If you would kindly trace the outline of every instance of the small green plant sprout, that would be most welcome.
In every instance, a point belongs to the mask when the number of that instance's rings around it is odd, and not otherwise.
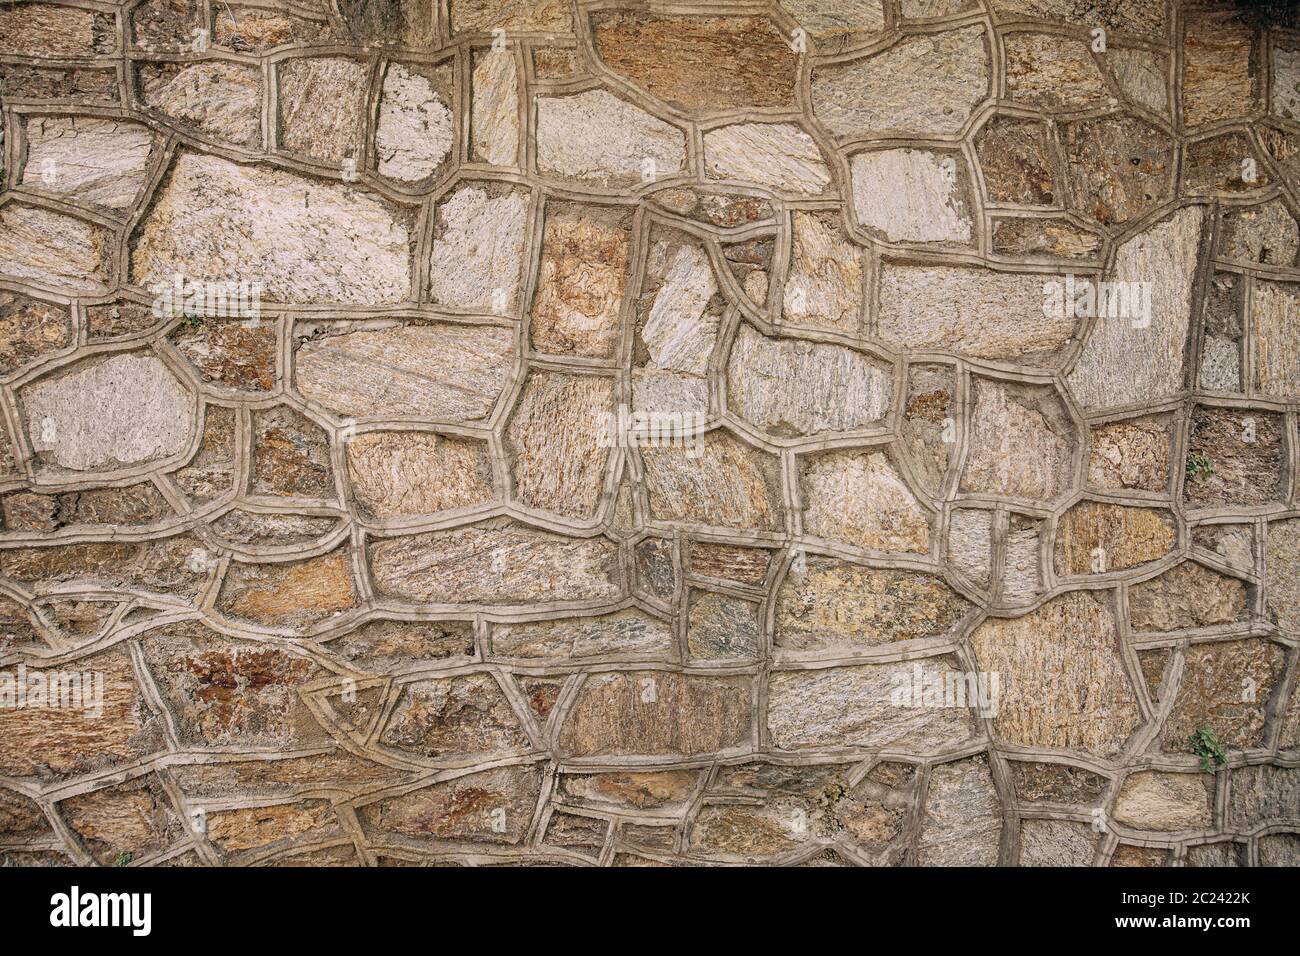
[[[115,865],[119,867],[123,867],[129,865],[133,859],[133,853],[128,851],[123,851],[116,856]]]
[[[1214,474],[1214,463],[1206,454],[1199,452],[1191,452],[1188,456],[1186,464],[1186,473],[1188,478],[1192,480],[1206,480]]]
[[[1206,773],[1215,774],[1218,768],[1226,763],[1226,753],[1212,730],[1206,727],[1201,727],[1189,736],[1189,741],[1193,753],[1199,757],[1201,769]]]

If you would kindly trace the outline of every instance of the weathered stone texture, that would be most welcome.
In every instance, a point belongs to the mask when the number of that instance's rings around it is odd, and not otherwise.
[[[1059,749],[1075,749],[1106,758],[1119,753],[1141,720],[1136,696],[1122,661],[1116,620],[1109,602],[1085,592],[1073,592],[1050,602],[1024,617],[986,621],[972,636],[971,643],[982,670],[1001,675],[1002,688],[994,724],[999,737],[1019,746]],[[1079,687],[1088,687],[1087,695],[1080,695]]]
[[[136,232],[131,262],[131,278],[143,285],[170,281],[176,272],[195,280],[261,282],[265,297],[286,302],[392,303],[411,295],[411,241],[407,212],[383,201],[339,185],[319,183],[287,172],[237,165],[214,156],[186,153],[178,158],[160,195]]]
[[[507,330],[494,327],[432,323],[393,325],[372,330],[331,329],[302,343],[296,355],[296,384],[304,396],[340,414],[350,416],[372,415],[463,422],[486,419],[508,382],[514,348],[513,335]]]
[[[930,545],[930,517],[886,455],[878,451],[843,451],[815,455],[801,462],[800,481],[805,533],[873,551],[927,553]]]
[[[817,68],[812,77],[813,112],[836,135],[860,135],[868,133],[903,132],[922,135],[956,133],[978,102],[988,94],[989,64],[984,27],[976,25],[943,33],[907,38],[869,59]]]

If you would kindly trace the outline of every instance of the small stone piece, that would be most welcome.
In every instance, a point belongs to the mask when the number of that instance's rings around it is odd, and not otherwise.
[[[703,136],[705,169],[709,178],[731,180],[763,186],[778,192],[813,195],[821,194],[831,182],[831,174],[814,140],[797,125],[751,123],[726,126],[707,131]]]
[[[377,170],[381,175],[407,183],[421,182],[437,173],[449,158],[456,141],[448,91],[452,85],[451,66],[425,67],[391,63],[386,71],[380,98],[375,140]]]
[[[1116,822],[1132,829],[1165,832],[1205,829],[1211,825],[1211,795],[1208,783],[1213,779],[1208,774],[1176,773],[1157,771],[1137,771],[1125,779],[1115,803],[1112,816]]]
[[[339,164],[346,158],[360,159],[364,115],[368,86],[369,67],[366,63],[342,57],[311,57],[284,61],[278,65],[279,144],[282,148],[326,163]]]

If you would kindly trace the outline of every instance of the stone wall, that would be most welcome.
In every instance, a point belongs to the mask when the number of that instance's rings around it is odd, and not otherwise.
[[[1300,37],[1284,5],[1186,6],[1154,0],[801,0],[647,5],[625,0],[76,0],[0,4],[4,188],[0,202],[0,859],[18,864],[872,864],[1267,865],[1300,862],[1300,450]]]

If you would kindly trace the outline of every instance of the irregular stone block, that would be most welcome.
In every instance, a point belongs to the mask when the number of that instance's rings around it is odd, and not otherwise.
[[[633,408],[645,412],[707,412],[707,374],[724,306],[706,249],[700,241],[673,231],[653,238],[647,258],[641,292],[637,305],[637,324],[633,360]]]
[[[300,561],[269,564],[250,564],[233,561],[226,574],[216,606],[219,612],[269,627],[305,627],[357,606],[359,599],[353,579],[351,555],[345,550],[338,550],[329,554]]]
[[[951,637],[972,606],[937,577],[919,572],[871,568],[832,559],[806,558],[806,570],[790,569],[776,595],[774,646],[787,651],[813,652],[831,655],[848,654],[880,645],[924,638]]]
[[[80,57],[114,53],[117,48],[113,14],[44,3],[23,3],[0,9],[0,53],[24,56],[51,57]]]
[[[1294,265],[1300,246],[1300,227],[1282,202],[1274,200],[1256,206],[1238,207],[1224,213],[1219,240],[1219,257],[1228,261],[1249,265],[1260,263],[1289,267]]]
[[[995,254],[1016,257],[1046,257],[1075,260],[1094,260],[1101,248],[1101,238],[1064,218],[992,217],[992,249]]]
[[[800,459],[800,493],[803,501],[804,533],[874,551],[928,553],[930,545],[930,516],[883,452],[849,451],[826,452]]]
[[[183,835],[183,825],[179,815],[158,778],[151,774],[128,782],[77,795],[60,803],[60,813],[95,860],[106,867],[118,864],[122,857],[131,858],[160,852]]]
[[[0,276],[57,288],[62,292],[96,295],[107,292],[111,281],[114,236],[102,227],[42,208],[11,203],[0,208]]]
[[[361,808],[358,815],[367,828],[396,834],[403,837],[433,841],[448,840],[493,844],[517,844],[523,840],[532,820],[543,781],[542,771],[536,764],[494,768],[439,782],[395,796],[385,798]]]
[[[242,166],[214,156],[182,152],[136,232],[130,270],[132,281],[144,286],[169,281],[178,273],[192,281],[260,282],[263,295],[271,300],[292,303],[384,304],[402,301],[411,295],[411,255],[413,219],[409,211],[345,186],[312,181],[286,171]]]
[[[1209,729],[1225,749],[1264,747],[1266,712],[1285,667],[1285,652],[1282,646],[1262,639],[1247,639],[1238,641],[1197,644],[1187,647],[1178,693],[1162,734],[1162,748],[1169,752],[1194,753],[1190,738],[1202,729]]]
[[[1255,74],[1251,61],[1255,39],[1254,32],[1238,11],[1228,9],[1192,11],[1184,18],[1182,100],[1184,122],[1190,127],[1251,113],[1254,108],[1256,95]]]
[[[970,644],[984,673],[1001,675],[994,724],[998,737],[1014,745],[1054,750],[1075,749],[1100,757],[1111,757],[1120,752],[1142,721],[1136,694],[1123,666],[1116,620],[1109,601],[1096,599],[1091,592],[1075,591],[1055,598],[1024,617],[987,620],[973,633]],[[1087,695],[1078,693],[1086,685]]]
[[[779,464],[775,456],[754,449],[727,432],[715,431],[696,439],[697,448],[652,447],[642,449],[646,488],[651,512],[656,520],[690,522],[724,527],[775,530],[784,525]]]
[[[197,326],[182,323],[172,337],[173,344],[190,363],[204,382],[246,391],[270,391],[275,385],[278,354],[278,336],[275,327],[256,321],[222,321],[213,319],[200,322]]]
[[[960,746],[972,739],[976,730],[971,711],[964,701],[941,700],[927,706],[922,693],[927,686],[948,687],[965,682],[949,658],[932,658],[907,664],[868,664],[821,669],[774,672],[769,678],[767,720],[773,746],[783,751],[809,747],[847,747],[889,748],[914,753],[927,753]]]
[[[152,145],[152,136],[148,128],[138,124],[83,117],[32,117],[26,122],[27,156],[22,182],[33,187],[116,210],[125,208],[134,202],[144,184]]]
[[[1001,802],[985,755],[980,754],[962,760],[938,765],[932,770],[923,808],[918,845],[918,864],[924,866],[992,866],[998,862],[1002,828]]]
[[[799,127],[791,124],[748,123],[725,126],[710,130],[703,136],[705,172],[709,178],[731,180],[754,184],[779,192],[820,195],[831,182],[830,172],[815,141]]]
[[[380,175],[407,183],[422,182],[440,172],[450,157],[456,141],[451,110],[453,78],[451,65],[428,66],[391,63],[385,73],[379,103],[375,132],[376,168]]]
[[[1081,6],[1072,0],[990,0],[991,9],[1001,18],[1042,20],[1084,27],[1102,26],[1109,31],[1117,30],[1142,35],[1164,36],[1168,28],[1165,6],[1160,0],[1126,0],[1125,4]]]
[[[1106,778],[1081,768],[1066,764],[1015,761],[1010,764],[1016,796],[1020,799],[1031,802],[1046,802],[1084,806],[1094,804],[1104,793],[1108,782]]]
[[[1169,513],[1159,509],[1129,506],[1084,500],[1074,505],[1061,517],[1056,530],[1055,565],[1058,574],[1072,575],[1118,571],[1160,558],[1173,549],[1176,539],[1175,525]]]
[[[157,716],[149,709],[138,686],[129,653],[123,648],[115,648],[54,670],[27,666],[24,706],[16,706],[18,671],[6,667],[0,686],[11,701],[0,709],[0,772],[10,776],[56,779],[103,769],[143,757],[165,746]],[[40,687],[47,687],[56,681],[57,691],[74,706],[38,706]],[[102,679],[102,710],[97,717],[77,704],[86,703],[91,713],[99,709],[96,689]],[[82,683],[70,683],[74,674]],[[83,688],[80,698],[74,688]]]
[[[922,135],[956,133],[989,90],[990,61],[982,24],[940,33],[909,37],[868,59],[815,68],[812,74],[812,104],[815,115],[837,136],[855,136],[888,132]]]
[[[847,347],[785,338],[767,338],[748,324],[743,324],[736,335],[727,367],[727,399],[731,410],[758,428],[781,438],[862,428],[880,421],[889,412],[894,374],[888,366]]]
[[[304,396],[344,415],[402,416],[451,422],[470,422],[486,418],[509,383],[513,363],[514,337],[510,330],[496,327],[439,323],[394,325],[384,328],[347,331],[345,326],[304,342],[296,354],[296,384]]]
[[[115,105],[119,98],[116,70],[97,68],[42,68],[13,64],[0,64],[0,81],[4,86],[7,97],[56,100],[69,100],[90,105]]]
[[[519,125],[519,84],[514,56],[508,49],[504,51],[489,51],[475,55],[472,78],[471,127],[470,154],[472,159],[494,165],[517,166],[520,130]]]
[[[459,621],[420,621],[372,620],[339,637],[330,640],[326,646],[328,651],[368,671],[379,673],[388,673],[409,667],[423,667],[433,663],[459,660],[465,663],[475,655],[473,627],[471,623]]]
[[[597,11],[592,17],[594,46],[606,67],[678,110],[703,112],[747,108],[774,108],[793,105],[797,58],[787,41],[765,17],[650,16],[622,11]]]
[[[589,617],[494,625],[492,629],[492,651],[495,656],[514,658],[542,658],[577,659],[616,655],[631,655],[640,658],[660,659],[675,654],[675,638],[670,625],[639,610],[630,609],[613,614]]]
[[[1139,402],[1155,403],[1178,392],[1184,387],[1186,342],[1190,325],[1191,298],[1204,214],[1201,207],[1186,207],[1120,246],[1116,253],[1113,282],[1125,285],[1112,285],[1106,312],[1098,316],[1075,365],[1066,378],[1070,389],[1084,408],[1114,407]],[[1117,298],[1121,289],[1129,290],[1127,306]]]
[[[944,242],[969,243],[973,233],[964,186],[959,185],[958,162],[955,158],[938,153],[905,148],[861,153],[853,157],[851,165],[854,211],[859,224],[867,229],[880,232],[891,242]]]
[[[692,592],[687,615],[687,650],[692,661],[751,660],[758,656],[762,637],[762,624],[759,604],[721,594]]]
[[[1162,492],[1168,487],[1171,438],[1169,421],[1157,418],[1145,418],[1110,423],[1092,427],[1090,434],[1090,454],[1088,466],[1088,482],[1093,486],[1106,489],[1126,489]]]
[[[397,44],[404,46],[429,49],[438,45],[434,9],[416,0],[396,0],[392,2],[377,0],[339,0],[337,7],[342,24],[353,41],[367,46]]]
[[[236,470],[236,419],[234,410],[208,404],[204,410],[204,429],[198,450],[186,465],[171,476],[184,493],[197,503],[209,501],[233,489]]]
[[[347,158],[360,160],[369,73],[369,64],[344,57],[313,57],[287,60],[277,64],[279,127],[279,147],[325,163],[340,164]]]
[[[1261,392],[1280,399],[1300,394],[1300,293],[1300,286],[1258,279],[1255,284],[1252,305],[1254,332],[1256,385]]]
[[[76,345],[76,335],[68,308],[43,302],[19,293],[0,291],[0,375],[8,375],[33,362]]]
[[[856,333],[860,327],[863,301],[863,278],[866,271],[864,251],[845,237],[836,217],[794,210],[791,215],[792,229],[791,257],[783,295],[782,319],[791,324],[829,327],[837,331]]]
[[[953,569],[963,574],[978,587],[986,588],[990,585],[993,544],[994,512],[978,509],[962,509],[953,512],[949,522],[946,555]]]
[[[356,501],[364,514],[379,519],[433,514],[439,511],[483,504],[494,498],[491,464],[487,447],[483,442],[427,432],[392,431],[365,433],[347,443],[346,450],[349,476]]]
[[[1270,176],[1265,164],[1258,162],[1252,170],[1244,161],[1256,159],[1256,151],[1250,139],[1240,132],[1228,132],[1189,143],[1185,148],[1181,177],[1183,191],[1189,195],[1203,195],[1247,193],[1267,186],[1270,182]]]
[[[993,202],[1032,205],[1051,205],[1057,201],[1060,187],[1047,124],[1040,121],[999,114],[981,128],[975,139],[975,148],[983,174],[988,197]]]
[[[374,541],[368,547],[371,573],[378,593],[401,600],[432,603],[523,604],[616,598],[620,592],[617,552],[613,544],[601,538],[581,539],[566,538],[499,519],[465,527]]]
[[[1212,777],[1206,774],[1138,771],[1125,778],[1111,815],[1114,821],[1132,829],[1165,832],[1205,829],[1211,825]]]
[[[1040,819],[1028,819],[1021,822],[1020,837],[1021,843],[1020,866],[1053,866],[1058,867],[1075,866],[1091,866],[1101,836],[1088,824],[1062,820]]]
[[[771,558],[771,553],[763,549],[739,547],[702,541],[691,541],[689,551],[690,570],[694,575],[721,579],[753,586],[760,586],[765,582]]]
[[[211,524],[213,530],[223,541],[241,544],[258,544],[297,545],[314,544],[337,527],[338,522],[334,518],[314,517],[292,514],[269,514],[236,509],[227,512]]]
[[[572,31],[571,7],[563,0],[453,0],[451,14],[453,33],[488,32],[497,28],[513,31],[547,31],[564,33]]]
[[[1167,116],[1169,112],[1168,67],[1168,58],[1148,49],[1109,49],[1105,56],[1105,62],[1113,79],[1123,95],[1133,103],[1155,113]]]
[[[1130,586],[1128,595],[1131,625],[1137,631],[1171,631],[1234,623],[1246,616],[1248,595],[1245,584],[1238,579],[1226,576],[1196,563],[1189,562],[1180,565],[1151,580]]]
[[[901,446],[908,455],[913,475],[921,489],[933,498],[942,497],[941,489],[946,473],[958,450],[956,385],[953,371],[945,365],[913,365],[908,367],[907,394],[901,422]]]
[[[639,755],[692,755],[727,751],[750,744],[751,737],[751,680],[746,677],[723,677],[688,675],[663,671],[601,672],[587,677],[558,735],[558,751],[570,758]],[[680,720],[683,713],[692,715],[689,721]]]
[[[681,130],[622,100],[601,88],[577,94],[561,95],[540,95],[536,97],[536,146],[537,168],[541,174],[601,187],[623,188],[673,175],[683,169],[685,161],[685,136]]]
[[[335,493],[328,435],[316,424],[292,408],[281,406],[254,413],[252,435],[252,492],[257,493],[284,497],[333,498]]]
[[[261,69],[223,61],[214,60],[194,63],[143,63],[137,69],[137,94],[144,106],[159,112],[188,130],[242,147],[257,149],[263,145],[262,124],[263,85]]]
[[[615,380],[605,376],[573,375],[539,371],[528,376],[505,433],[515,498],[524,505],[579,519],[594,517],[605,483],[612,425]]]
[[[1188,443],[1183,499],[1194,506],[1209,507],[1228,504],[1249,506],[1280,500],[1284,494],[1283,419],[1278,415],[1261,411],[1197,405],[1192,412]]]
[[[967,458],[961,481],[962,491],[1042,500],[1053,500],[1072,484],[1075,430],[1067,409],[1054,388],[972,377],[974,408],[971,420]]]
[[[121,488],[90,489],[56,495],[42,495],[24,492],[5,496],[3,500],[4,527],[11,531],[51,532],[61,528],[82,525],[141,525],[153,523],[173,513],[153,483],[146,482]]]
[[[507,753],[529,748],[529,739],[506,697],[491,674],[474,673],[442,679],[424,679],[405,685],[393,711],[377,740],[383,745],[421,757],[459,760],[469,756]]]
[[[332,29],[325,23],[282,12],[232,4],[214,10],[213,43],[240,53],[259,53],[289,43],[309,44],[326,42],[332,38]]]
[[[1244,829],[1250,829],[1275,820],[1295,820],[1300,813],[1300,769],[1266,765],[1257,765],[1230,770],[1227,806],[1227,822],[1229,826]]]
[[[524,234],[529,202],[526,192],[495,184],[475,184],[461,187],[438,206],[430,262],[429,292],[433,301],[454,307],[498,314],[509,314],[518,304],[524,248]]]
[[[173,713],[178,734],[184,743],[203,747],[277,747],[289,749],[321,741],[324,736],[312,719],[301,697],[301,687],[320,673],[314,664],[304,657],[292,654],[282,647],[231,639],[214,633],[195,623],[178,625],[151,634],[144,644],[144,655],[156,685]]]
[[[1288,631],[1300,630],[1300,518],[1269,522],[1265,541],[1266,609],[1270,619]]]
[[[1107,225],[1124,223],[1148,213],[1172,197],[1173,189],[1170,174],[1173,164],[1173,146],[1165,132],[1137,118],[1118,115],[1062,123],[1061,139],[1067,170],[1069,207],[1085,218]],[[1201,212],[1195,211],[1198,224]]]
[[[1005,35],[1007,93],[1010,99],[1046,110],[1067,111],[1085,109],[1103,105],[1110,96],[1098,65],[1083,42],[1049,34],[1016,32]]]
[[[547,207],[537,288],[532,308],[530,331],[533,348],[541,352],[601,357],[612,355],[620,334],[620,312],[627,278],[630,249],[630,215],[625,209],[554,202]]]
[[[94,357],[22,388],[18,395],[35,449],[45,465],[79,471],[117,468],[175,455],[187,448],[194,432],[193,397],[160,360],[148,354],[116,354],[101,360]]]
[[[1074,316],[1045,309],[1044,277],[963,267],[907,265],[886,260],[881,263],[879,283],[879,336],[885,343],[902,348],[947,350],[965,353],[980,358],[1019,359],[1036,364],[1052,363],[1054,353],[1069,341],[1077,321]]]

